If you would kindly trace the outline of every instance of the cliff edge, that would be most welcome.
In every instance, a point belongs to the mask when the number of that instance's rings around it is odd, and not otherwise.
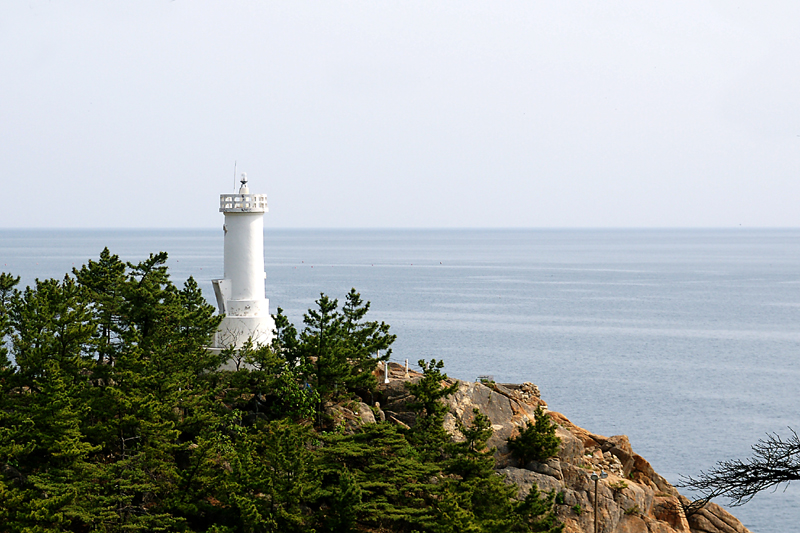
[[[444,426],[456,441],[462,438],[457,428],[456,419],[469,426],[475,407],[490,419],[494,432],[487,445],[496,448],[497,473],[520,488],[519,498],[524,498],[535,483],[542,491],[557,491],[557,514],[564,524],[566,533],[594,533],[595,483],[590,477],[593,472],[605,471],[609,476],[599,481],[597,489],[598,531],[604,533],[750,533],[739,520],[716,504],[710,502],[698,510],[691,507],[690,501],[665,479],[657,473],[645,459],[633,451],[626,435],[606,437],[576,426],[560,413],[549,411],[548,415],[558,425],[557,434],[561,439],[559,454],[543,463],[518,464],[508,449],[507,439],[518,434],[528,420],[532,421],[537,407],[547,407],[536,386],[530,383],[506,384],[460,381],[457,392],[446,399],[449,410]],[[402,425],[413,425],[415,416],[404,407],[411,398],[406,388],[406,382],[419,380],[422,374],[412,371],[407,372],[401,365],[389,363],[389,383],[384,383],[384,370],[379,368],[378,406],[378,416]],[[352,412],[359,421],[375,422],[373,411],[363,403],[359,413]]]

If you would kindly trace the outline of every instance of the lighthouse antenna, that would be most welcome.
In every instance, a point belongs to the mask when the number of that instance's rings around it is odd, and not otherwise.
[[[236,165],[237,163],[235,159],[234,171],[233,176],[234,180],[233,183],[233,189],[235,192],[236,188]]]

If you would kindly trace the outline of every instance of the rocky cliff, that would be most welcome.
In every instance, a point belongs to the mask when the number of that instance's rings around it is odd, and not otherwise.
[[[692,508],[688,499],[654,470],[648,462],[633,451],[627,437],[623,435],[608,437],[592,433],[571,423],[564,415],[553,411],[547,413],[558,426],[557,433],[562,443],[558,455],[543,463],[517,464],[508,449],[507,439],[517,434],[521,426],[532,419],[537,406],[547,407],[535,385],[528,383],[519,385],[488,383],[460,382],[457,392],[446,399],[450,409],[444,425],[456,440],[462,438],[457,429],[456,418],[469,425],[476,407],[491,420],[494,433],[488,445],[496,448],[497,472],[509,482],[519,486],[522,499],[534,484],[544,491],[554,490],[559,494],[557,510],[567,533],[593,533],[594,527],[595,483],[590,477],[593,472],[605,471],[609,476],[597,482],[598,531],[604,533],[750,533],[736,518],[716,504],[710,503],[697,510]],[[420,373],[408,372],[400,365],[389,363],[390,383],[383,383],[383,369],[379,370],[378,416],[398,424],[412,425],[415,417],[404,407],[410,398],[405,385],[407,381],[419,379]],[[363,403],[358,412],[352,411],[349,417],[353,422],[375,422],[374,411]]]

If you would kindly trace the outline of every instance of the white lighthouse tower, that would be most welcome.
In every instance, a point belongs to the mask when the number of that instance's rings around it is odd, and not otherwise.
[[[212,280],[215,294],[220,314],[225,315],[216,334],[214,348],[220,349],[230,347],[239,348],[250,338],[254,344],[267,344],[273,339],[274,321],[269,311],[269,301],[265,296],[265,279],[263,235],[263,214],[268,211],[266,194],[250,194],[246,174],[242,173],[241,186],[237,195],[225,194],[220,196],[220,212],[224,213],[224,279]]]

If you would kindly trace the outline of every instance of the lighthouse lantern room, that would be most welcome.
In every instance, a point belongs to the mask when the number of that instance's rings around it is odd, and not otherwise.
[[[273,339],[274,321],[269,311],[269,301],[265,296],[263,214],[268,211],[266,194],[250,194],[246,173],[242,173],[238,194],[221,194],[219,211],[224,214],[224,278],[212,281],[220,314],[225,315],[216,334],[214,348],[221,349],[230,347],[239,348],[250,338],[254,344],[267,344]]]

